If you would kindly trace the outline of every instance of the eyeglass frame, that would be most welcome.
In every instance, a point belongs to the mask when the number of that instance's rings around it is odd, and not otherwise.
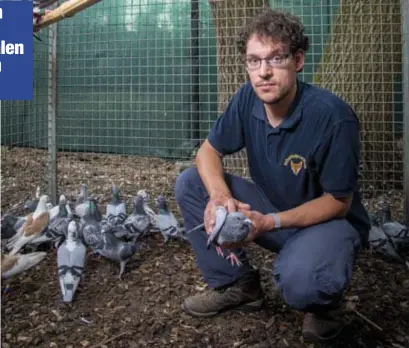
[[[273,57],[259,58],[254,58],[258,63],[257,62],[257,67],[249,67],[248,64],[249,59],[245,57],[245,64],[247,69],[251,71],[255,71],[259,69],[260,69],[263,60],[266,61],[268,67],[273,68],[278,68],[283,67],[287,63],[287,59],[293,55],[290,53],[285,53],[287,54],[275,55]],[[282,58],[285,60],[283,62],[279,64],[275,64],[268,61],[278,57]]]

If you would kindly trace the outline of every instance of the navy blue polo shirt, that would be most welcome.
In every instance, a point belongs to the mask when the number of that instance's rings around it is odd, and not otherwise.
[[[341,99],[331,92],[297,80],[296,96],[284,121],[277,127],[272,127],[268,121],[263,102],[258,98],[249,82],[243,85],[231,99],[224,113],[217,119],[210,132],[208,139],[212,146],[223,155],[235,153],[245,147],[247,151],[250,175],[255,184],[259,186],[274,206],[281,211],[291,209],[319,197],[326,191],[336,197],[344,197],[353,192],[353,201],[346,218],[360,233],[365,242],[367,238],[369,229],[369,221],[367,213],[361,202],[358,184],[360,126],[359,121],[351,107]]]

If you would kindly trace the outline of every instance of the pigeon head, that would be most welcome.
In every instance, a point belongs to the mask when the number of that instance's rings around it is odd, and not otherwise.
[[[167,210],[167,201],[165,196],[161,194],[161,195],[158,196],[156,200],[157,208],[160,210]]]
[[[49,196],[47,195],[42,195],[39,200],[37,208],[38,209],[42,210],[40,211],[45,211],[47,208],[47,203],[49,203]]]
[[[60,195],[59,200],[59,206],[60,208],[66,205],[67,203],[67,201],[64,195]]]
[[[134,207],[134,213],[139,214],[145,214],[145,211],[143,206],[144,202],[144,200],[142,196],[141,195],[137,195],[134,199],[133,205]]]
[[[149,196],[148,195],[145,190],[139,190],[137,193],[138,196],[143,196],[141,197],[145,200],[143,201],[147,201]]]
[[[88,206],[86,211],[86,215],[94,217],[97,221],[101,221],[102,217],[101,213],[98,208],[96,199],[94,197],[90,197],[89,199],[88,197]]]
[[[377,213],[378,218],[381,224],[383,224],[388,221],[390,221],[392,220],[390,207],[389,204],[383,201],[379,203],[379,210]]]
[[[113,195],[115,198],[119,198],[119,193],[120,191],[118,187],[114,184],[112,186],[112,191]]]

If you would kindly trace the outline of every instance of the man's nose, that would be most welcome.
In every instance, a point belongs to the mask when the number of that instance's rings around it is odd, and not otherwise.
[[[269,66],[265,60],[262,60],[261,63],[259,70],[259,76],[264,78],[272,75],[272,70],[270,66]]]

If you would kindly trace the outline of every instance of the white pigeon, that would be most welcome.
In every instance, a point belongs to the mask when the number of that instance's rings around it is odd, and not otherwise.
[[[10,255],[14,255],[24,246],[29,243],[34,239],[41,235],[42,232],[47,228],[49,221],[49,213],[46,207],[46,203],[49,201],[49,197],[46,195],[41,196],[36,209],[35,212],[27,217],[27,220],[24,224],[21,229],[22,233],[12,246],[12,250],[10,251]]]
[[[86,248],[78,236],[78,223],[73,220],[69,222],[67,236],[66,240],[62,243],[58,249],[57,256],[59,279],[63,302],[72,302],[73,298],[83,274],[86,262]]]
[[[36,265],[45,258],[46,254],[45,252],[36,252],[28,254],[17,254],[13,255],[1,254],[1,278],[5,279],[9,278],[22,272],[27,270],[32,267]]]

